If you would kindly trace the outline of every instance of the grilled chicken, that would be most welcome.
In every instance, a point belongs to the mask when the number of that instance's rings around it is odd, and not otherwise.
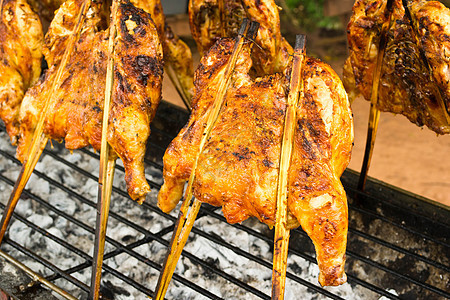
[[[16,144],[19,131],[19,109],[26,90],[37,81],[41,72],[41,67],[43,36],[42,26],[38,17],[31,9],[26,0],[2,0],[0,4],[0,80],[0,117],[4,122],[12,143]]]
[[[194,196],[199,200],[222,208],[225,217],[229,223],[241,222],[252,216],[270,226],[275,225],[275,209],[281,145],[290,74],[290,64],[284,74],[280,73],[252,79],[248,74],[252,65],[250,43],[247,43],[239,56],[230,85],[226,92],[224,105],[199,157],[193,184]],[[296,218],[315,244],[321,274],[319,280],[322,285],[338,285],[346,281],[344,269],[347,228],[347,207],[346,196],[339,178],[349,162],[353,138],[353,123],[346,93],[338,77],[327,64],[308,57],[303,68],[304,97],[300,99],[293,151],[290,167],[288,209],[291,218]],[[164,158],[164,183],[158,197],[158,205],[165,212],[172,211],[182,196],[184,184],[192,172],[205,124],[234,45],[234,40],[225,38],[217,42],[203,58],[195,74],[195,91],[192,114],[189,121],[167,148]]]
[[[245,0],[190,0],[189,7],[189,13],[191,32],[199,51],[202,55],[206,53],[213,44],[221,37],[234,37],[237,33],[243,19],[247,18],[260,24],[259,30],[255,41],[258,46],[254,50],[252,55],[254,68],[255,67],[259,75],[271,74],[278,72],[282,72],[287,65],[289,60],[289,54],[293,54],[293,49],[281,35],[280,28],[280,20],[278,11],[278,7],[273,0],[263,0],[259,1]]]
[[[172,68],[183,89],[185,95],[191,100],[193,93],[193,63],[192,54],[190,48],[175,34],[173,32],[169,25],[167,25],[160,0],[132,0],[131,2],[137,7],[144,9],[146,12],[150,13],[155,23],[163,48],[165,68]]]
[[[161,85],[163,69],[162,50],[156,29],[149,14],[127,2],[122,2],[119,6],[117,20],[117,36],[115,42],[114,86],[109,121],[108,141],[114,151],[123,161],[128,192],[131,198],[142,202],[150,189],[145,177],[143,162],[147,139],[150,133],[150,123],[154,115],[161,97]],[[106,75],[108,31],[98,31],[100,3],[93,2],[75,49],[63,71],[61,82],[51,100],[53,104],[45,117],[44,132],[49,138],[60,141],[64,139],[66,148],[76,149],[90,145],[98,151],[101,145],[102,114]],[[45,53],[49,64],[49,69],[41,80],[26,93],[20,113],[21,126],[20,131],[21,137],[16,156],[23,161],[26,157],[26,151],[29,147],[34,130],[43,109],[67,42],[67,37],[72,34],[72,29],[83,0],[69,0],[63,4],[58,11],[46,37]]]
[[[450,88],[449,57],[450,41],[448,37],[450,33],[450,10],[438,1],[410,1],[409,9],[415,24],[411,23],[400,0],[394,0],[392,20],[387,35],[387,44],[381,72],[379,95],[377,106],[379,110],[405,115],[411,122],[421,126],[425,125],[438,134],[445,134],[450,133],[450,125],[448,116],[450,104]],[[382,23],[387,22],[386,5],[386,0],[371,1],[365,0],[357,0],[353,8],[353,15],[348,25],[348,39],[350,51],[350,55],[344,67],[344,85],[353,100],[360,92],[366,100],[370,100],[372,83],[378,52]],[[429,69],[433,70],[431,75]]]

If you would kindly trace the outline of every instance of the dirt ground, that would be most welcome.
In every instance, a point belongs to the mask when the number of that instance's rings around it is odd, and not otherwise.
[[[419,128],[402,116],[389,113],[381,113],[378,131],[371,165],[369,171],[369,176],[443,204],[450,207],[450,136],[438,136],[428,128]],[[307,52],[311,55],[316,56],[329,63],[340,77],[342,74],[342,68],[347,55],[347,48],[344,31],[322,37],[316,33],[307,36]],[[369,111],[369,103],[361,98],[355,100],[352,106],[354,121],[355,140],[352,157],[349,168],[360,172],[366,140]],[[168,17],[168,22],[172,27],[174,32],[181,36],[189,45],[193,51],[196,66],[199,58],[195,45],[190,35],[188,22],[185,15]],[[163,86],[163,98],[178,105],[184,106],[169,80],[166,77]]]

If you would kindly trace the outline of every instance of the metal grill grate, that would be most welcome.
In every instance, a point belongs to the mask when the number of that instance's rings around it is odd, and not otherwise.
[[[318,269],[315,263],[314,250],[311,241],[301,229],[292,230],[289,250],[286,298],[298,298],[300,290],[303,299],[343,299],[347,298],[376,299],[383,297],[391,299],[450,299],[450,235],[450,211],[409,193],[373,180],[368,181],[366,192],[360,195],[356,190],[357,174],[346,170],[342,179],[349,198],[349,234],[346,270],[349,284],[335,288],[321,288],[317,282]],[[37,188],[26,188],[13,219],[12,226],[24,233],[13,239],[9,233],[1,249],[25,263],[47,279],[79,298],[87,298],[92,254],[96,207],[96,187],[98,172],[98,155],[87,149],[76,151],[78,156],[73,157],[60,144],[45,150],[41,160],[53,162],[50,167],[38,166],[31,179],[37,183]],[[162,182],[162,157],[165,148],[187,119],[187,113],[163,102],[152,125],[152,132],[146,163],[146,173],[153,192],[144,204],[140,206],[129,200],[123,181],[123,167],[117,166],[109,219],[102,278],[104,298],[127,299],[146,298],[152,295],[176,219],[176,213],[167,216],[156,207],[156,196]],[[206,299],[270,299],[270,286],[273,233],[265,226],[253,220],[233,225],[227,224],[219,209],[208,205],[203,205],[181,258],[182,266],[177,267],[167,297]],[[14,157],[14,147],[3,147],[0,151],[0,189],[6,194],[12,190],[20,165]],[[57,229],[47,229],[48,224],[38,225],[37,219],[49,214]],[[9,291],[23,296],[31,292],[34,286]],[[51,190],[48,200],[40,195],[42,189]],[[216,249],[215,255],[201,250],[206,246]],[[75,181],[82,182],[83,191],[73,188]],[[3,140],[7,138],[4,127],[0,127]],[[0,205],[2,213],[7,199],[2,199]],[[31,214],[19,206],[32,207]],[[225,257],[234,263],[223,263],[221,257]],[[65,251],[64,259],[54,257]],[[16,167],[3,167],[7,161]],[[263,269],[254,274],[245,271]],[[80,156],[87,162],[79,163]],[[89,190],[95,193],[89,196]]]

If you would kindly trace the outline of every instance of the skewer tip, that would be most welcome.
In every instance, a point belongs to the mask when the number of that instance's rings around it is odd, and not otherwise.
[[[296,49],[304,49],[306,44],[306,35],[302,34],[298,34],[300,35],[296,35],[295,48]]]

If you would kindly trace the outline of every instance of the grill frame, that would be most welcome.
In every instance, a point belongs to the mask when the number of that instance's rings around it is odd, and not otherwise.
[[[406,246],[388,241],[389,237],[384,238],[364,230],[364,226],[357,228],[355,215],[392,227],[392,231],[400,231],[413,240],[425,240],[425,245],[450,250],[450,209],[432,201],[370,178],[367,183],[365,193],[356,190],[358,173],[347,169],[341,179],[349,198],[349,214],[350,218],[347,268],[348,282],[353,286],[358,286],[367,290],[373,299],[384,296],[389,299],[417,298],[430,295],[443,298],[450,298],[450,286],[448,282],[445,290],[427,282],[428,278],[417,278],[416,274],[404,274],[405,266],[391,266],[371,257],[367,258],[365,253],[368,249],[353,249],[352,243],[360,244],[361,240],[369,241],[384,251],[396,253],[400,260],[407,256],[407,261],[426,265],[429,270],[441,270],[444,274],[444,279],[450,276],[450,268],[445,264],[450,258],[441,260],[420,254],[424,249]],[[107,242],[116,248],[112,251],[105,250],[103,270],[106,274],[119,278],[126,284],[140,291],[143,296],[152,296],[156,282],[140,282],[108,266],[107,260],[123,254],[133,257],[156,271],[160,270],[162,262],[153,261],[150,252],[146,257],[134,250],[145,244],[158,243],[167,249],[176,219],[176,214],[166,215],[157,208],[155,199],[147,200],[141,207],[161,218],[165,218],[169,225],[154,233],[128,220],[114,211],[110,211],[110,217],[140,233],[145,237],[127,245],[115,240],[107,233]],[[6,236],[4,243],[52,270],[53,274],[45,278],[50,281],[66,280],[79,288],[81,297],[86,297],[89,292],[89,286],[71,275],[82,270],[89,270],[91,266],[92,256],[72,246],[64,240],[55,236],[14,212],[13,219],[18,219],[29,227],[69,250],[73,254],[83,258],[84,262],[65,270],[61,270],[52,262]],[[188,112],[162,101],[152,125],[152,130],[145,162],[147,166],[162,170],[162,156],[166,147],[188,119]],[[270,290],[266,293],[243,281],[189,252],[184,249],[181,259],[187,259],[207,273],[221,278],[257,299],[270,299]],[[244,232],[270,244],[274,241],[271,233],[256,230],[248,223],[228,225],[219,208],[203,205],[197,218],[211,218],[240,232]],[[191,234],[202,237],[268,269],[272,269],[272,261],[255,255],[227,242],[221,238],[194,226]],[[292,231],[289,253],[311,262],[315,263],[312,244],[306,234],[300,228]],[[95,228],[67,214],[25,189],[23,195],[90,233],[93,239]],[[96,199],[88,199],[40,171],[34,170],[34,175],[46,181],[53,187],[60,189],[96,211]],[[322,289],[317,283],[308,281],[288,270],[287,278],[311,290],[321,298],[343,299],[331,289]],[[204,298],[222,299],[200,285],[194,279],[183,277],[176,271],[172,280]],[[42,156],[49,156],[91,180],[99,181],[97,177],[61,157],[62,145],[55,145],[54,149],[46,149]],[[377,282],[348,270],[348,266],[365,265],[359,268],[374,269],[375,273],[383,273],[392,280],[392,286],[385,286],[386,282]],[[399,295],[389,290],[396,289],[397,281],[403,281],[412,288]],[[0,156],[19,165],[13,153],[0,149]],[[12,186],[15,180],[4,176],[4,169],[0,173],[0,181],[4,184]],[[114,187],[112,192],[128,199],[126,190]],[[80,149],[82,153],[97,159],[99,155],[87,149]],[[160,189],[160,182],[148,181],[153,190]],[[116,170],[123,173],[123,168],[119,165]],[[1,213],[5,205],[0,203]],[[21,292],[26,294],[27,289]],[[0,130],[4,132],[3,125]]]

